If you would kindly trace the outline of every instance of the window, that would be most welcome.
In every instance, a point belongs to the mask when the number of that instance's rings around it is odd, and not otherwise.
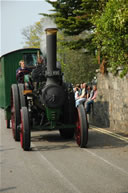
[[[24,53],[23,58],[25,62],[25,65],[28,66],[35,66],[37,62],[37,55],[35,52],[34,54],[28,53],[30,54],[25,54]]]

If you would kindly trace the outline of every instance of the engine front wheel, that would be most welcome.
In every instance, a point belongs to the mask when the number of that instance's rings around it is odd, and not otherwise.
[[[77,119],[75,133],[75,138],[77,143],[81,148],[86,147],[88,140],[88,127],[87,116],[84,109],[83,104],[82,104],[78,106],[77,111]]]
[[[30,150],[31,136],[30,130],[29,119],[27,107],[22,107],[21,110],[21,125],[20,138],[21,146],[25,151],[29,151]]]

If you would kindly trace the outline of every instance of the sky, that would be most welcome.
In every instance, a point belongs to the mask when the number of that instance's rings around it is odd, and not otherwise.
[[[23,48],[25,40],[24,41],[24,37],[22,34],[23,29],[27,27],[28,26],[32,25],[36,22],[40,20],[42,16],[38,14],[41,13],[50,13],[50,10],[52,10],[52,6],[44,0],[0,0],[0,56],[17,49]]]

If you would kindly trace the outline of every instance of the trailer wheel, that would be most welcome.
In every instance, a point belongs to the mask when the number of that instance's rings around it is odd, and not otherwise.
[[[22,107],[21,110],[21,125],[20,138],[21,146],[25,151],[29,151],[30,149],[30,139],[31,141],[30,130],[29,119],[27,107]]]
[[[84,109],[83,104],[82,104],[78,106],[77,111],[77,115],[78,113],[77,119],[75,133],[75,138],[78,145],[82,148],[86,146],[88,141],[88,127],[87,116]]]
[[[11,118],[12,126],[13,136],[15,140],[15,141],[19,141],[20,139],[20,129],[19,131],[18,127],[20,124],[20,112],[19,97],[18,88],[16,84],[13,84],[11,88]]]
[[[69,139],[74,137],[74,128],[65,128],[67,129],[62,129],[58,130],[60,131],[60,136],[66,139]]]
[[[26,106],[25,96],[23,94],[24,88],[24,84],[18,84],[19,93],[20,101],[20,108],[21,108],[25,106]]]

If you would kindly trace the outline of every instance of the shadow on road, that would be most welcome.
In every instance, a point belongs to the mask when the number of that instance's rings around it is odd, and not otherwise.
[[[73,139],[64,139],[58,134],[60,133],[50,133],[52,132],[38,135],[34,136],[32,136],[31,141],[37,146],[32,148],[32,151],[37,151],[35,150],[41,151],[56,150],[67,149],[73,147],[75,147],[76,143],[75,145],[75,140]]]
[[[48,132],[43,134],[43,132],[40,133],[36,132],[37,133],[33,135],[31,139],[32,143],[36,144],[34,145],[36,146],[32,148],[32,151],[38,151],[36,150],[43,151],[54,150],[58,150],[72,148],[79,148],[76,143],[75,138],[66,140],[61,137],[60,137],[59,133],[55,132],[54,133]],[[109,135],[98,132],[91,129],[89,129],[89,135],[87,148],[92,149],[106,149],[119,148],[124,147],[128,145],[126,142]]]
[[[112,136],[110,136],[106,134],[95,131],[90,129],[89,133],[88,148],[97,149],[103,148],[104,149],[118,148],[128,146],[128,143],[119,139],[116,138]]]

